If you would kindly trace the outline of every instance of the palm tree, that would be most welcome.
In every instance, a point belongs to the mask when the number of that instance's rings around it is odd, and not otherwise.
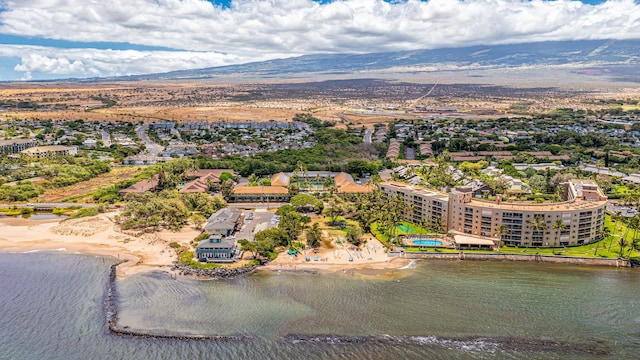
[[[564,231],[566,228],[562,219],[558,219],[553,223],[552,228],[556,230],[556,240],[554,244],[554,247],[558,246],[560,236],[562,231]]]
[[[314,223],[307,231],[306,236],[307,241],[307,245],[312,248],[316,248],[320,246],[320,243],[322,239],[322,232],[320,228],[319,227],[318,223]]]
[[[596,256],[599,248],[600,243],[611,236],[611,232],[608,227],[604,226],[598,232],[599,238],[600,236],[600,241],[598,241],[597,245],[594,251],[594,256]]]
[[[629,249],[629,251],[627,255],[627,258],[630,259],[633,251],[640,251],[640,238],[635,238],[630,242],[628,243]]]
[[[640,219],[636,216],[633,217],[629,218],[627,223],[627,227],[624,234],[621,238],[627,239],[627,236],[630,230],[634,230],[634,234],[637,230],[638,226],[640,226]]]
[[[618,240],[617,244],[620,248],[619,252],[619,256],[622,257],[624,252],[624,249],[628,244],[627,240],[623,237],[620,237]]]
[[[500,247],[502,240],[502,236],[509,233],[510,230],[509,229],[506,225],[502,224],[500,224],[495,230],[495,234],[499,236],[499,242],[498,249],[500,249]]]
[[[536,215],[533,220],[528,221],[529,226],[533,231],[532,235],[539,235],[538,233],[545,230],[547,228],[546,223],[544,220],[544,216],[542,215]]]
[[[371,176],[367,183],[376,187],[377,188],[379,188],[379,184],[383,181],[382,180],[379,174],[375,174]]]
[[[622,218],[622,214],[619,210],[618,212],[612,214],[611,217],[614,222],[615,222],[613,232],[615,234],[617,233],[617,229]]]

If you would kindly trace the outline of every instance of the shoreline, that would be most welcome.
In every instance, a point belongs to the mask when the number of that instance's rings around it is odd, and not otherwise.
[[[170,243],[175,242],[187,246],[191,240],[200,234],[200,230],[187,227],[177,232],[165,230],[155,233],[136,236],[119,230],[111,218],[117,214],[112,212],[92,217],[73,219],[63,219],[35,220],[11,218],[0,219],[0,251],[10,253],[24,253],[41,251],[100,256],[105,256],[127,261],[117,267],[117,279],[124,279],[132,275],[159,270],[178,275],[179,271],[174,269],[174,263],[178,260],[174,249],[170,247]],[[324,249],[317,254],[328,260],[305,262],[303,256],[289,258],[287,254],[282,254],[268,265],[258,267],[256,271],[276,271],[286,267],[324,272],[339,272],[349,270],[374,271],[395,270],[407,265],[409,260],[392,258],[382,251],[376,240],[372,240],[380,250],[374,255],[369,253],[368,261],[357,257],[350,263],[346,255],[348,251],[344,249]]]
[[[111,218],[116,213],[107,213],[92,217],[61,220],[57,219],[47,220],[34,220],[9,218],[0,220],[0,251],[10,253],[19,253],[55,251],[71,254],[79,254],[93,256],[105,256],[120,260],[128,260],[118,268],[118,278],[122,279],[135,274],[157,270],[171,271],[171,267],[177,258],[174,250],[170,248],[169,244],[174,241],[187,243],[196,236],[197,231],[188,228],[176,233],[165,231],[158,233],[135,236],[119,230]]]
[[[0,251],[10,253],[24,253],[44,251],[109,257],[126,262],[117,267],[117,276],[119,280],[137,274],[155,271],[162,271],[179,276],[193,277],[193,275],[182,275],[174,266],[177,256],[169,244],[174,241],[186,245],[201,232],[190,227],[177,232],[164,231],[136,236],[119,231],[111,218],[116,213],[107,213],[92,217],[73,219],[30,220],[10,218],[0,219]],[[384,252],[381,244],[373,237],[351,262],[348,256],[357,254],[351,248],[351,252],[347,248],[322,249],[317,253],[302,253],[298,256],[290,256],[284,253],[267,265],[254,268],[257,273],[302,273],[317,274],[321,273],[346,274],[365,276],[379,276],[389,272],[410,268],[416,259],[435,260],[455,260],[552,263],[579,266],[590,266],[609,265],[609,267],[631,267],[630,262],[618,259],[597,259],[573,257],[540,258],[511,256],[500,254],[481,254],[465,253],[463,257],[457,253],[437,254],[405,253],[403,257],[399,254]],[[196,276],[195,278],[205,279],[208,277]],[[306,261],[306,256],[310,256],[310,261]]]

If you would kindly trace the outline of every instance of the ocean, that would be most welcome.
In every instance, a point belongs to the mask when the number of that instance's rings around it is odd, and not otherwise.
[[[170,335],[246,335],[246,340],[185,340],[117,336],[109,333],[104,306],[110,267],[116,259],[71,254],[38,252],[22,254],[0,254],[0,359],[366,359],[636,359],[640,351],[640,270],[522,263],[455,261],[417,261],[405,269],[389,271],[345,271],[336,273],[260,272],[235,279],[215,280],[175,279],[161,271],[132,276],[117,282],[119,326],[129,331]]]

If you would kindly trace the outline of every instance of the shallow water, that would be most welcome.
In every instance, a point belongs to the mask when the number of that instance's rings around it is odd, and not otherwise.
[[[635,270],[536,264],[441,261],[416,261],[409,268],[374,276],[353,272],[335,274],[261,273],[232,280],[208,281],[185,279],[174,280],[162,272],[140,275],[118,282],[120,326],[143,331],[190,334],[246,334],[254,336],[254,340],[225,342],[117,337],[109,333],[104,319],[103,302],[111,259],[67,254],[32,253],[28,254],[0,254],[0,359],[156,358],[161,359],[206,358],[287,358],[322,359],[331,358],[530,359],[635,358],[640,350],[640,272]],[[588,348],[608,355],[590,354]]]

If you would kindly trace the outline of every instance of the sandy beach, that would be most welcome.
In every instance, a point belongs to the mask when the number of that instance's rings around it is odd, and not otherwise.
[[[311,270],[337,272],[342,272],[350,270],[361,270],[365,269],[378,270],[398,269],[407,265],[410,261],[403,258],[389,258],[387,254],[386,249],[379,241],[370,235],[366,235],[367,242],[357,250],[352,245],[347,243],[341,244],[334,242],[331,244],[335,247],[331,249],[323,247],[314,252],[309,250],[301,252],[296,256],[283,253],[276,259],[262,269],[267,270],[280,271],[284,270],[289,271],[302,271]],[[309,261],[306,260],[308,255]]]
[[[165,231],[137,236],[120,231],[112,219],[117,213],[113,212],[85,218],[61,220],[32,220],[17,218],[0,218],[0,252],[58,251],[74,254],[105,256],[129,260],[118,268],[118,278],[123,278],[138,273],[155,270],[164,270],[169,271],[173,263],[177,258],[174,250],[168,245],[175,241],[185,246],[201,232],[189,226],[178,232]],[[335,244],[333,249],[321,248],[316,252],[306,251],[294,256],[283,253],[277,259],[261,269],[268,270],[287,270],[291,271],[304,270],[330,271],[335,272],[356,269],[369,269],[373,270],[396,269],[407,265],[409,261],[405,259],[390,259],[381,243],[371,237],[360,250],[356,251],[348,244]]]
[[[137,273],[159,269],[168,270],[176,259],[175,251],[168,245],[174,241],[186,245],[201,232],[190,227],[185,227],[181,232],[174,232],[166,231],[138,236],[134,236],[118,231],[112,220],[116,213],[99,214],[99,216],[62,221],[58,220],[32,220],[16,218],[8,218],[0,219],[0,252],[57,251],[90,255],[107,256],[129,260],[124,264],[118,267],[118,277],[123,278]]]

